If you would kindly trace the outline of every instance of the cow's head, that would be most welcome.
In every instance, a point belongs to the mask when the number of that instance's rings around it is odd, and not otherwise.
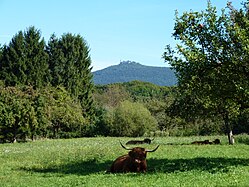
[[[218,139],[216,139],[212,142],[215,144],[220,144],[222,142]]]
[[[129,155],[136,163],[140,163],[142,161],[146,159],[147,152],[153,152],[157,150],[159,146],[159,144],[156,148],[152,150],[148,150],[144,148],[138,147],[131,148],[127,148],[120,142],[121,145],[124,149],[129,150],[130,150]]]
[[[142,141],[145,143],[150,144],[152,140],[148,138],[146,138]]]

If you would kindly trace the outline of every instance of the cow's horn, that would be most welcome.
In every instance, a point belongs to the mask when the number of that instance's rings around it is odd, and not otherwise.
[[[129,150],[133,150],[131,148],[127,148],[120,142],[121,145],[124,149]]]
[[[148,152],[153,152],[157,150],[159,146],[159,144],[155,149],[151,150],[145,150]]]

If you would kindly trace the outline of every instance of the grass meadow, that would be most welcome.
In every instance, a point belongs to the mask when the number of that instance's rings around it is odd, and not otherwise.
[[[158,187],[163,186],[185,187],[206,186],[249,186],[249,139],[248,135],[236,136],[237,141],[235,145],[228,145],[226,136],[212,137],[156,137],[152,144],[141,146],[151,149],[160,144],[159,148],[156,152],[148,153],[147,157],[148,169],[147,173],[141,174],[134,173],[120,174],[110,174],[105,172],[110,166],[113,160],[119,156],[128,153],[119,145],[119,140],[124,143],[132,138],[125,137],[121,138],[107,137],[51,140],[41,140],[33,142],[9,144],[0,144],[0,187],[25,187],[34,186],[45,187],[49,186],[53,187],[57,186],[64,187],[84,186],[88,187],[103,187],[142,186],[146,187],[154,186]],[[221,145],[189,145],[190,142],[197,140],[213,140],[216,138],[221,138]]]

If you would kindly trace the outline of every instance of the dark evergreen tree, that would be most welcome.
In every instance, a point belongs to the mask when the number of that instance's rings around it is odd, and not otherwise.
[[[5,84],[13,86],[14,85],[26,82],[27,76],[25,75],[25,71],[27,71],[27,68],[25,64],[26,58],[25,53],[25,49],[23,32],[19,31],[12,39],[9,45],[10,46],[4,46],[3,50],[2,59],[0,63],[0,79],[5,80]]]
[[[47,64],[48,57],[45,51],[45,41],[41,37],[40,31],[33,27],[29,27],[26,32],[19,31],[12,39],[8,46],[5,46],[3,49],[2,59],[0,63],[0,79],[5,80],[6,86],[10,85],[13,86],[21,84],[30,85],[34,86],[35,88],[40,87],[48,83],[49,80],[48,63]]]
[[[49,53],[49,68],[51,72],[52,78],[51,82],[53,86],[64,86],[72,95],[80,100],[83,110],[85,116],[92,115],[93,111],[93,101],[92,96],[93,86],[91,68],[91,59],[89,53],[89,48],[85,40],[79,35],[74,35],[67,33],[58,39],[55,35],[52,35],[48,43],[47,50],[48,55]]]
[[[0,63],[2,59],[2,54],[3,48],[0,43]]]

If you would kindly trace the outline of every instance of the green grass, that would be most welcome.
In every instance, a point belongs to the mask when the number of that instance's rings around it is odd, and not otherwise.
[[[160,137],[156,138],[151,145],[142,145],[150,150],[160,143],[159,149],[153,153],[148,153],[147,159],[148,165],[148,172],[144,174],[131,173],[125,174],[106,174],[105,172],[110,166],[113,160],[119,156],[128,153],[119,145],[119,140],[125,143],[130,138],[105,138],[101,137],[95,138],[88,138],[61,140],[44,140],[26,143],[8,144],[0,144],[0,186],[11,186],[20,187],[37,186],[41,187],[50,186],[66,186],[70,187],[77,186],[102,186],[100,187],[109,186],[135,186],[133,187],[142,186],[187,186],[191,187],[198,186],[249,186],[249,145],[248,136],[244,135],[236,138],[241,141],[232,146],[227,144],[227,137],[219,137],[223,145],[186,145],[195,140],[213,140],[217,137]]]

